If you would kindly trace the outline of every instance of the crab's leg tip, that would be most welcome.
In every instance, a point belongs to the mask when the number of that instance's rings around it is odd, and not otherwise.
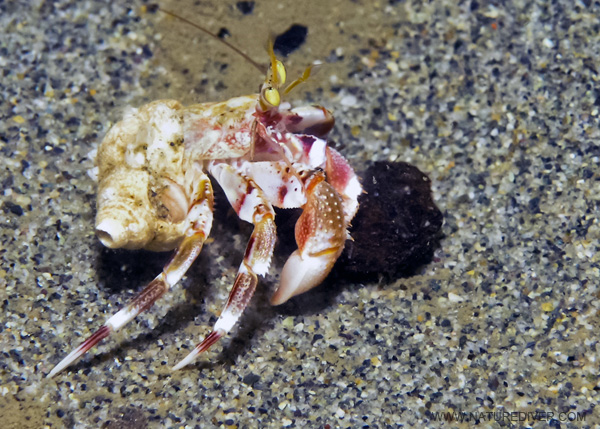
[[[45,378],[51,378],[56,375],[71,364],[106,337],[111,333],[111,328],[105,325],[103,326],[68,355],[51,370]]]
[[[52,378],[65,368],[70,362],[69,362],[65,364],[65,360],[67,359],[63,359],[63,361],[62,361],[51,370],[46,376],[46,378]]]
[[[173,371],[176,371],[188,365],[195,360],[197,356],[201,353],[205,351],[209,348],[225,335],[225,331],[218,329],[213,331],[199,344],[181,361],[172,368]]]
[[[196,351],[193,351],[177,364],[171,368],[172,371],[176,371],[181,369],[189,364],[194,360],[197,355],[198,354],[194,352]]]

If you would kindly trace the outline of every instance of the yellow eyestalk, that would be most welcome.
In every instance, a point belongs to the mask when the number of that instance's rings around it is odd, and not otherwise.
[[[278,107],[281,102],[281,97],[279,91],[280,86],[286,83],[286,70],[284,64],[276,58],[273,48],[273,41],[270,37],[267,47],[270,59],[270,67],[263,85],[262,85],[259,102],[262,110],[267,110],[274,107]]]
[[[272,106],[275,107],[279,106],[280,102],[281,102],[281,98],[278,90],[272,87],[268,88],[266,88],[263,92],[263,96],[264,100]]]
[[[273,46],[273,39],[269,38],[267,48],[270,59],[270,67],[260,93],[260,105],[263,110],[267,110],[274,107],[278,107],[281,102],[281,96],[279,89],[286,83],[286,70],[284,64],[276,58]],[[307,81],[313,75],[317,72],[322,64],[320,61],[315,61],[312,65],[308,66],[300,77],[292,82],[283,90],[283,94],[287,94],[299,85]]]

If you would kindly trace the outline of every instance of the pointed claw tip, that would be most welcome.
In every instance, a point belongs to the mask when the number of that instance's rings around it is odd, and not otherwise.
[[[81,344],[55,366],[48,374],[45,378],[51,378],[72,364],[90,349],[110,334],[111,330],[108,326],[104,325]]]
[[[179,370],[188,365],[194,360],[199,353],[197,352],[197,348],[195,348],[192,352],[187,355],[187,356],[174,366],[170,370],[175,371]]]
[[[79,356],[80,347],[78,347],[60,362],[47,374],[46,378],[52,378],[74,362]]]
[[[182,360],[171,369],[174,371],[178,370],[186,366],[195,360],[197,356],[208,349],[222,337],[226,334],[222,329],[217,329],[213,331],[199,344]]]
[[[177,371],[181,369],[186,366],[187,366],[188,363],[184,363],[185,359],[184,359],[170,369],[173,371]]]
[[[307,255],[302,256],[297,249],[288,259],[281,272],[280,277],[280,285],[273,295],[270,300],[271,305],[275,306],[285,303],[290,299],[307,291],[319,285],[329,273],[337,255],[333,253],[315,257]]]
[[[56,365],[46,376],[45,378],[49,379],[52,378],[60,372],[60,370],[59,368],[58,370]]]

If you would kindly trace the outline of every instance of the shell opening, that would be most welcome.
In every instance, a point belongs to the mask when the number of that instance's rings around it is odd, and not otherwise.
[[[122,246],[123,238],[125,231],[119,223],[112,220],[105,220],[96,226],[96,235],[103,245],[109,248],[117,248]]]

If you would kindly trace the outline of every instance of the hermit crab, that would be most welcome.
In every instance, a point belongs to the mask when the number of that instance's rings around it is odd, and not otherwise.
[[[173,100],[155,101],[132,111],[110,129],[99,147],[97,156],[98,178],[96,233],[101,242],[109,248],[144,249],[159,251],[175,250],[174,256],[159,275],[126,306],[107,320],[105,324],[61,361],[47,376],[52,377],[67,367],[99,342],[149,308],[180,280],[197,257],[210,231],[213,219],[213,192],[209,175],[218,182],[239,218],[255,225],[228,299],[211,332],[173,370],[184,367],[230,331],[251,299],[257,285],[257,276],[267,274],[274,248],[276,236],[274,207],[304,209],[295,226],[295,236],[298,247],[287,260],[281,273],[279,286],[271,299],[271,304],[277,305],[320,284],[330,271],[342,251],[348,235],[347,229],[358,208],[357,199],[362,190],[354,171],[340,153],[327,145],[326,136],[335,124],[331,113],[321,106],[291,108],[280,96],[310,76],[311,68],[284,89],[286,70],[269,46],[270,66],[258,94],[234,98],[223,102],[199,104],[186,107]]]

